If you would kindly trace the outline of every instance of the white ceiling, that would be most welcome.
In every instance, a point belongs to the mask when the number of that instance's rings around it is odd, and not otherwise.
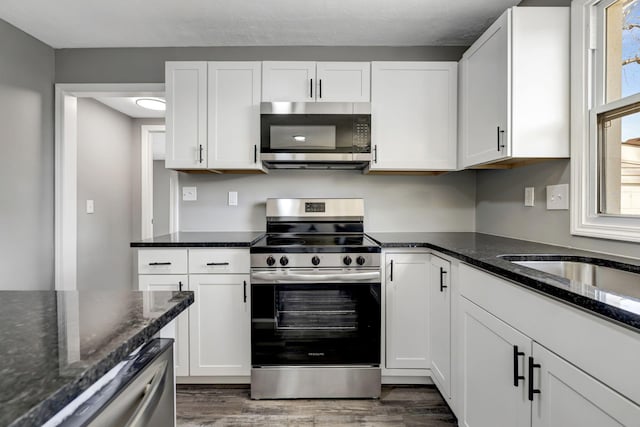
[[[76,0],[0,0],[0,18],[5,20],[55,48],[104,47],[199,46],[265,46],[288,45],[311,46],[409,46],[434,45],[470,45],[488,25],[508,7],[518,4],[520,0],[110,0],[106,1]]]
[[[138,106],[135,102],[138,97],[95,97],[96,100],[132,118],[165,118],[165,111],[157,111],[148,109]],[[165,98],[153,97],[159,99],[163,99]]]

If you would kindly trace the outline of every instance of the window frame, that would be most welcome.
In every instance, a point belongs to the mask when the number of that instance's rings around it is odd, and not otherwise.
[[[599,168],[597,115],[602,113],[640,102],[640,94],[631,95],[605,104],[605,46],[604,9],[617,0],[573,0],[571,6],[571,152],[571,234],[583,236],[626,241],[640,242],[640,216],[630,216],[606,214],[600,214],[598,181],[600,180]]]

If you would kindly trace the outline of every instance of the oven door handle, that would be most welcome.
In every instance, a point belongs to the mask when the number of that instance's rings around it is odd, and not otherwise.
[[[256,280],[283,283],[287,282],[291,283],[302,282],[324,282],[331,281],[342,282],[363,281],[380,280],[380,271],[373,271],[371,272],[346,273],[324,274],[302,274],[290,273],[286,274],[270,272],[253,272],[251,275],[252,282]]]

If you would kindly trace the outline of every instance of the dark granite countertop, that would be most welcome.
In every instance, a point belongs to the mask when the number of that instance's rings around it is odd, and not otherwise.
[[[625,288],[619,289],[614,292],[576,282],[534,269],[515,264],[499,257],[499,255],[515,255],[519,254],[536,255],[538,260],[545,260],[544,255],[561,255],[563,260],[586,261],[599,265],[613,267],[628,271],[640,273],[640,260],[520,240],[479,233],[466,232],[404,233],[379,233],[373,232],[366,234],[384,248],[403,248],[420,247],[429,248],[458,259],[539,292],[603,317],[640,332],[640,281],[625,284]]]
[[[135,248],[154,247],[249,247],[263,236],[265,232],[180,232],[176,233],[158,236],[148,239],[131,243],[130,246]]]
[[[54,415],[137,348],[148,341],[163,327],[194,302],[193,292],[153,292],[101,290],[95,291],[0,291],[0,426],[29,426],[40,425]]]

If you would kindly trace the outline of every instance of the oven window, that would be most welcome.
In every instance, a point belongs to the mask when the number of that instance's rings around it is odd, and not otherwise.
[[[285,285],[263,284],[252,286],[252,365],[321,364],[369,364],[376,365],[380,363],[380,284],[289,284]]]

